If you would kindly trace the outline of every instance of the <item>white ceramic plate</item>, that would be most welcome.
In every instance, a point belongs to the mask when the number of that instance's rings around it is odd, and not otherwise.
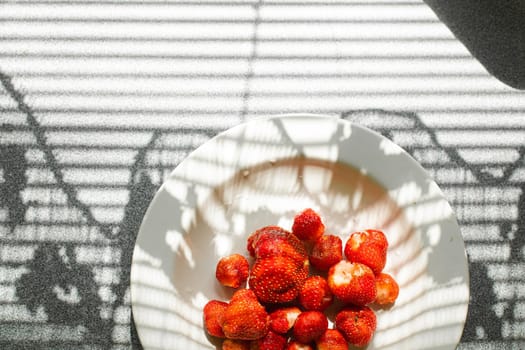
[[[266,225],[278,225],[291,229],[292,217],[307,206],[319,212],[329,233],[340,235],[344,243],[352,231],[367,228],[384,229],[390,244],[385,271],[391,273],[400,284],[400,295],[392,309],[378,311],[378,327],[369,349],[455,349],[461,335],[466,317],[469,297],[468,265],[463,242],[454,214],[439,188],[418,163],[398,146],[375,132],[341,119],[328,116],[304,115],[289,115],[259,119],[237,126],[218,135],[197,149],[175,169],[156,195],[145,216],[137,238],[131,269],[131,303],[138,334],[144,349],[215,349],[203,329],[202,308],[209,299],[228,300],[232,292],[215,281],[215,266],[220,257],[236,252],[246,255],[246,237],[254,230]]]

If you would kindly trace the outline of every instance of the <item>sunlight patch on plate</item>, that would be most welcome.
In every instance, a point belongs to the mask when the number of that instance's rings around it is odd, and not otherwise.
[[[438,187],[415,160],[399,147],[379,134],[336,117],[308,115],[290,115],[256,119],[237,126],[214,137],[189,155],[173,172],[155,196],[145,216],[138,235],[131,270],[131,302],[138,333],[145,350],[179,348],[192,349],[216,349],[202,326],[202,306],[210,299],[228,300],[233,291],[219,285],[215,279],[215,265],[222,256],[234,253],[246,254],[246,238],[254,230],[267,225],[278,225],[290,230],[295,214],[310,206],[324,218],[327,233],[339,235],[345,242],[352,231],[370,228],[383,229],[389,240],[388,259],[384,270],[393,275],[400,284],[400,295],[395,305],[389,310],[378,310],[378,328],[368,350],[401,348],[454,350],[462,333],[467,310],[469,295],[468,264],[460,231],[452,210]]]

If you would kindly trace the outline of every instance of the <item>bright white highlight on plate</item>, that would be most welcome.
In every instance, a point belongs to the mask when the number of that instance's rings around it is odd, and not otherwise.
[[[401,154],[403,151],[399,146],[392,142],[386,139],[383,139],[380,143],[380,144],[379,148],[385,152],[385,155],[394,155]]]
[[[302,184],[308,192],[313,193],[321,193],[329,188],[330,183],[332,179],[332,172],[326,169],[310,166],[305,166],[302,170],[301,178],[300,180]]]
[[[435,224],[433,225],[432,225],[427,229],[426,234],[428,241],[431,246],[435,246],[440,242],[441,236],[441,229],[439,225]]]
[[[243,215],[238,214],[234,214],[232,218],[232,231],[234,235],[240,237],[246,233],[246,217]]]
[[[220,257],[228,255],[232,253],[233,244],[232,239],[232,237],[226,234],[216,234],[213,239],[214,246],[215,248],[215,252],[216,256]]]
[[[136,246],[134,250],[134,254],[133,259],[136,261],[144,262],[152,266],[153,267],[160,267],[162,263],[160,259],[149,254],[143,249],[139,246]]]
[[[433,199],[435,200],[428,201],[424,203],[421,203],[416,206],[409,207],[405,209],[406,216],[410,219],[413,224],[417,226],[437,222],[452,215],[452,210],[448,204],[444,199]]]
[[[199,291],[199,292],[196,293],[194,297],[191,301],[193,306],[194,306],[199,309],[202,309],[209,300],[203,293]]]
[[[354,196],[352,198],[352,207],[354,210],[356,209],[360,206],[363,195],[364,195],[362,186],[359,183],[355,190]]]
[[[182,228],[185,232],[189,232],[191,228],[192,224],[193,226],[195,222],[195,214],[194,210],[190,209],[187,209],[182,211],[181,216],[181,221],[180,223]]]
[[[188,244],[183,234],[177,231],[171,230],[166,232],[165,240],[166,244],[170,247],[173,252],[178,255],[182,254],[182,255],[191,268],[195,268],[195,262],[193,258],[191,247]]]
[[[165,182],[163,186],[168,193],[173,197],[181,201],[184,201],[187,197],[188,193],[188,189],[187,184],[181,181],[179,181],[175,179],[170,179],[170,181]]]
[[[351,124],[345,124],[342,129],[341,137],[340,137],[339,141],[342,141],[351,137],[352,131]]]
[[[390,195],[394,198],[397,204],[403,207],[408,206],[417,201],[421,197],[422,193],[422,189],[414,182],[407,182],[402,184],[400,188],[398,188],[389,191]]]

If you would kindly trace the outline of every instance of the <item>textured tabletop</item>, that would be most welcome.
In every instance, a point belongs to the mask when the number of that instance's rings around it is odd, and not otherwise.
[[[469,258],[471,297],[466,326],[459,349],[525,349],[525,93],[503,85],[486,71],[422,1],[313,1],[203,1],[24,0],[0,2],[0,349],[141,349],[130,312],[129,271],[137,231],[150,200],[171,170],[193,150],[221,131],[258,116],[302,112],[336,115],[376,130],[403,147],[427,170],[444,192],[458,218]]]

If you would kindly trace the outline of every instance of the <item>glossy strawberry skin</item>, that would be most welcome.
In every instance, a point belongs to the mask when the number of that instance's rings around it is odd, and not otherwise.
[[[248,252],[249,252],[250,256],[255,257],[255,249],[259,242],[261,240],[265,239],[269,237],[285,237],[289,232],[282,228],[274,225],[265,226],[258,229],[251,233],[248,238],[246,247]]]
[[[225,286],[235,288],[243,287],[247,280],[250,289],[238,289],[227,304],[216,300],[204,309],[204,323],[209,334],[223,339],[222,350],[348,350],[348,344],[351,348],[366,346],[371,341],[377,322],[373,311],[365,306],[373,302],[379,306],[392,304],[398,296],[399,288],[393,277],[382,272],[386,263],[388,244],[386,237],[381,230],[365,230],[352,233],[344,247],[340,238],[334,235],[324,235],[325,227],[319,215],[313,209],[307,209],[295,216],[291,231],[278,226],[267,226],[257,230],[248,237],[246,248],[255,261],[251,270],[248,261],[238,253],[220,260],[216,269],[216,279]],[[333,320],[335,329],[328,329],[328,320],[323,312],[333,301],[335,297],[346,303]],[[317,275],[309,276],[309,265],[314,268],[313,274],[321,274],[327,278]]]
[[[368,266],[358,263],[353,263],[343,260],[330,268],[327,279],[329,287],[335,297],[344,302],[356,305],[365,305],[371,303],[375,300],[376,296],[375,276],[373,272]]]
[[[317,269],[321,271],[327,271],[330,267],[334,265],[343,259],[342,240],[338,236],[332,235],[323,235],[316,240],[313,245],[309,256],[309,260],[312,266]]]
[[[336,329],[328,329],[324,334],[319,337],[316,341],[317,350],[348,350],[348,345],[346,340],[342,334]]]
[[[370,230],[357,231],[352,233],[346,243],[344,249],[344,255],[348,261],[361,263],[370,267],[376,275],[382,271],[386,264],[388,244],[387,238],[382,231],[369,229]]]
[[[246,289],[240,289],[234,293],[220,320],[220,324],[226,338],[242,340],[252,340],[259,339],[265,336],[269,329],[269,316],[263,305],[261,305],[253,291]]]
[[[369,307],[347,306],[338,312],[335,318],[335,326],[337,330],[339,330],[346,340],[349,343],[357,347],[364,347],[370,342],[376,329],[377,322],[375,313]]]
[[[304,264],[298,263],[294,260],[285,256],[276,256],[268,258],[259,259],[255,262],[251,270],[248,283],[250,288],[261,302],[271,304],[287,303],[295,300],[302,286],[308,275],[308,265],[307,260]]]
[[[224,333],[220,324],[220,321],[224,312],[228,305],[228,303],[222,301],[216,300],[210,300],[204,307],[203,311],[204,325],[206,330],[210,335],[221,338],[225,337]]]
[[[284,336],[270,330],[263,338],[256,340],[251,341],[250,346],[250,350],[284,350],[287,343],[287,338]]]
[[[256,259],[262,259],[277,256],[283,256],[288,257],[299,263],[305,263],[308,259],[308,255],[303,243],[291,233],[290,233],[285,236],[266,236],[258,240],[254,249]]]
[[[300,305],[306,310],[312,310],[323,311],[331,305],[333,300],[333,296],[331,291],[325,278],[321,276],[315,275],[307,278],[302,287],[299,293],[298,300]]]
[[[255,252],[257,246],[263,241],[267,239],[285,238],[292,233],[279,226],[274,225],[270,225],[259,228],[250,234],[247,240],[247,244],[246,246],[247,250],[252,257],[256,257]]]
[[[233,288],[238,288],[242,286],[246,283],[249,273],[249,263],[245,257],[239,254],[234,254],[227,256],[220,259],[216,266],[216,278],[222,285]]]
[[[399,294],[399,286],[395,280],[390,274],[385,273],[381,273],[376,276],[376,287],[377,293],[375,303],[382,306],[393,304],[396,300]]]
[[[328,326],[328,321],[326,315],[319,311],[305,311],[300,314],[297,319],[293,328],[293,337],[298,341],[305,344],[309,343],[316,340],[318,338],[327,330]]]
[[[296,236],[301,240],[306,241],[314,241],[320,237],[324,234],[325,227],[318,213],[311,209],[312,208],[308,208],[303,211],[294,217],[294,221],[292,225],[292,233]]]
[[[270,329],[280,334],[286,334],[294,325],[297,318],[301,311],[298,307],[294,306],[284,307],[275,310],[270,313]]]

